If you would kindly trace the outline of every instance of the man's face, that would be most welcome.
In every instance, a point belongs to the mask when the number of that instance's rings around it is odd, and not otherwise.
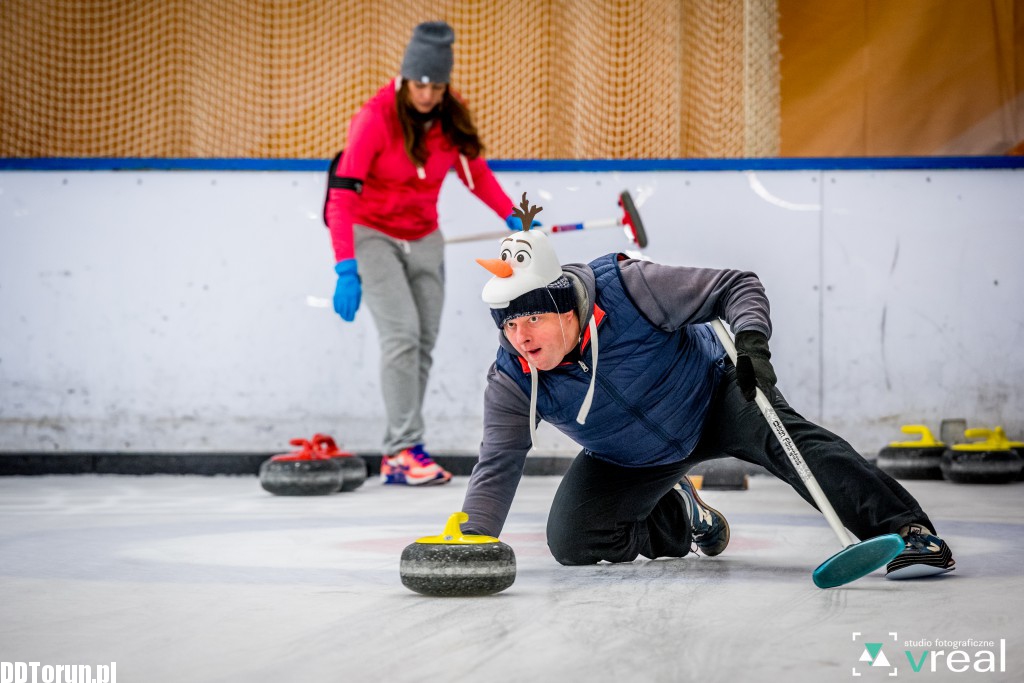
[[[579,335],[579,326],[574,312],[570,311],[565,313],[546,313],[515,318],[505,323],[503,330],[506,337],[518,353],[539,370],[550,370],[557,366],[578,341]]]

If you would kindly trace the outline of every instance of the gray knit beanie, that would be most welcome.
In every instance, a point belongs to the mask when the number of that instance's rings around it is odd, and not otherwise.
[[[405,53],[401,67],[400,74],[403,78],[424,83],[449,83],[453,62],[452,44],[455,39],[453,28],[444,21],[433,21],[419,24],[415,28]]]
[[[548,285],[531,290],[512,300],[507,307],[498,309],[492,308],[490,312],[496,325],[501,328],[510,320],[519,317],[537,315],[547,313],[563,313],[576,309],[576,296],[574,287],[567,277],[563,275]]]

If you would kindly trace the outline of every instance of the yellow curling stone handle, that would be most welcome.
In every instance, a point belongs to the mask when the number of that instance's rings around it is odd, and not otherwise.
[[[1005,441],[1006,445],[1011,449],[1024,447],[1024,442],[1020,441],[1009,440],[1005,432],[1004,428],[1000,426],[995,426],[992,438],[995,439],[1000,440],[1000,442]]]
[[[475,544],[498,543],[499,539],[494,537],[482,535],[463,535],[461,529],[461,523],[468,521],[469,517],[465,512],[459,511],[449,516],[443,532],[440,536],[429,536],[418,539],[415,543],[430,544]]]
[[[997,426],[992,430],[984,428],[973,428],[965,430],[964,435],[966,438],[985,439],[984,441],[979,441],[963,444],[958,444],[951,447],[958,451],[1006,451],[1011,449],[1011,443],[1007,438],[1004,430],[1001,426]]]
[[[936,441],[928,427],[924,425],[905,425],[900,428],[902,432],[908,434],[920,434],[922,439],[914,441],[895,441],[888,444],[892,447],[903,448],[944,446],[942,442]]]

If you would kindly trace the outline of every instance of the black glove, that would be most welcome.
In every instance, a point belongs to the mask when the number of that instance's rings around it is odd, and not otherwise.
[[[771,355],[768,345],[768,338],[763,334],[756,331],[741,331],[735,337],[735,345],[737,350],[736,373],[737,382],[744,397],[747,401],[753,401],[755,397],[755,386],[760,386],[763,392],[776,385],[777,377],[769,360]]]

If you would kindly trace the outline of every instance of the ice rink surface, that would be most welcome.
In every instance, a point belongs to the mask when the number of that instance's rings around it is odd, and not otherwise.
[[[420,536],[439,534],[448,515],[460,508],[467,478],[427,490],[382,486],[372,479],[356,491],[327,497],[278,498],[263,491],[255,477],[79,476],[0,477],[0,661],[62,665],[116,663],[117,683],[290,681],[399,682],[803,681],[944,680],[1023,681],[1024,677],[1024,482],[1001,486],[960,485],[943,482],[903,482],[921,502],[955,552],[957,571],[940,578],[899,582],[874,574],[841,588],[820,591],[811,581],[811,571],[840,548],[825,521],[784,484],[766,476],[752,477],[749,491],[706,491],[702,497],[729,517],[733,540],[724,555],[568,568],[554,562],[543,539],[547,511],[559,477],[524,477],[502,539],[516,551],[518,570],[515,585],[499,595],[481,598],[428,598],[408,591],[399,580],[401,549]]]

